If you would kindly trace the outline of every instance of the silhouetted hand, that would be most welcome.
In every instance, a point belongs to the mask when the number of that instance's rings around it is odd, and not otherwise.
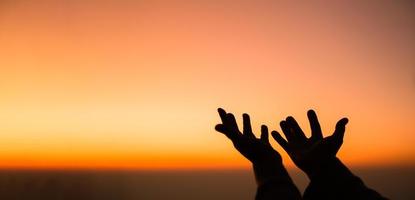
[[[258,140],[252,131],[249,114],[243,114],[243,132],[239,131],[234,115],[231,113],[226,113],[224,109],[219,108],[218,111],[223,124],[216,125],[215,129],[219,132],[225,134],[232,142],[235,148],[246,158],[253,163],[255,174],[259,185],[272,178],[289,178],[282,164],[282,159],[279,153],[273,149],[269,142],[268,135],[268,128],[264,125],[261,126],[261,136]]]
[[[337,122],[334,133],[330,136],[324,138],[315,112],[313,110],[309,110],[307,114],[310,124],[312,133],[310,138],[307,138],[301,128],[293,117],[287,117],[285,121],[281,121],[280,125],[287,140],[286,140],[276,131],[272,131],[272,136],[282,147],[288,154],[296,165],[302,170],[311,178],[317,174],[322,166],[336,159],[336,155],[342,144],[345,130],[345,126],[348,122],[348,118],[343,118]]]
[[[230,139],[237,150],[245,157],[253,163],[264,163],[270,161],[277,161],[281,162],[281,157],[278,152],[274,150],[271,146],[269,142],[268,135],[268,130],[267,126],[263,125],[261,127],[261,136],[259,139],[255,137],[254,133],[252,131],[251,125],[250,118],[248,114],[243,114],[243,132],[241,133],[238,128],[234,115],[231,113],[226,113],[224,109],[219,108],[218,111],[222,121],[222,124],[216,125],[215,129],[219,132],[223,133]]]

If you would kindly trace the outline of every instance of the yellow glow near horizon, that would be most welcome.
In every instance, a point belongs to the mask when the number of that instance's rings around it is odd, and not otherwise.
[[[356,165],[415,165],[415,141],[413,120],[415,115],[415,27],[414,4],[400,2],[330,3],[232,2],[190,1],[186,3],[178,1],[142,1],[135,3],[128,1],[80,1],[1,1],[0,9],[0,168],[205,168],[246,167],[250,164],[240,156],[224,136],[214,131],[214,125],[220,121],[215,108],[221,107],[240,116],[244,111],[250,114],[257,131],[262,122],[277,130],[279,121],[289,115],[296,116],[305,130],[309,130],[305,112],[310,108],[316,109],[326,134],[331,134],[336,121],[345,115],[350,119],[340,157],[348,163]],[[284,162],[292,165],[285,153],[274,143],[284,157]]]

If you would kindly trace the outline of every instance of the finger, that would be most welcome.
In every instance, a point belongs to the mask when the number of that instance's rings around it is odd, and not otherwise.
[[[295,141],[292,131],[291,131],[289,126],[286,121],[281,121],[280,124],[280,126],[288,142],[292,142]]]
[[[261,134],[260,138],[262,142],[263,141],[265,143],[269,143],[268,127],[266,125],[262,125],[261,128]]]
[[[244,113],[243,116],[243,134],[245,134],[247,136],[251,137],[255,137],[252,131],[251,123],[250,118],[248,114]]]
[[[309,110],[307,113],[307,114],[309,121],[311,129],[311,138],[318,139],[322,139],[323,137],[320,125],[316,114],[314,110]]]
[[[288,147],[288,142],[276,131],[272,131],[271,134],[272,136],[283,149],[288,152],[289,146]]]
[[[227,119],[226,115],[226,111],[224,109],[220,108],[218,108],[218,112],[223,124],[226,124]]]
[[[337,122],[335,130],[333,134],[333,136],[337,142],[342,142],[343,140],[344,135],[345,131],[345,127],[348,122],[348,119],[347,118],[343,118]]]
[[[229,130],[227,126],[222,124],[218,124],[215,126],[215,130],[219,132],[224,134],[226,136],[233,141],[238,135],[235,131],[233,131]]]
[[[301,140],[305,140],[307,139],[304,133],[296,121],[293,117],[289,116],[286,120],[289,126],[293,129],[292,132],[293,132],[292,134],[294,138],[294,139]]]
[[[233,114],[231,113],[227,113],[226,116],[227,126],[228,124],[229,129],[231,129],[231,130],[239,133],[239,129],[235,118]]]

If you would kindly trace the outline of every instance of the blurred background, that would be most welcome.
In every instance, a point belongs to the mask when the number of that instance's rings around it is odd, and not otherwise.
[[[214,125],[220,121],[215,109],[222,107],[238,116],[245,112],[251,115],[254,130],[258,132],[261,124],[266,124],[272,129],[279,130],[279,121],[290,115],[296,117],[305,131],[309,132],[306,111],[311,108],[317,111],[325,135],[331,134],[338,119],[348,117],[350,121],[347,127],[344,144],[338,155],[368,186],[393,199],[415,199],[415,193],[410,186],[415,180],[414,116],[415,112],[415,1],[310,1],[298,2],[262,0],[258,1],[158,0],[139,1],[119,0],[0,0],[0,175],[0,199],[253,199],[256,187],[249,162],[237,153],[226,137],[214,131]],[[286,154],[277,144],[272,145],[282,154],[284,162],[302,191],[309,181],[292,163]]]

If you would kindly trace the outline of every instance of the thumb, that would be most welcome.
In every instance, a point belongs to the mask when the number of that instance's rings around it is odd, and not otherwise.
[[[226,126],[222,124],[218,124],[215,126],[215,130],[221,133],[222,133],[228,137],[229,139],[234,140],[237,135],[235,132],[228,129],[227,126]]]
[[[348,120],[347,118],[343,118],[337,122],[335,130],[333,134],[334,135],[332,135],[336,142],[341,143],[343,142],[344,135],[345,131],[345,127],[348,122]]]

